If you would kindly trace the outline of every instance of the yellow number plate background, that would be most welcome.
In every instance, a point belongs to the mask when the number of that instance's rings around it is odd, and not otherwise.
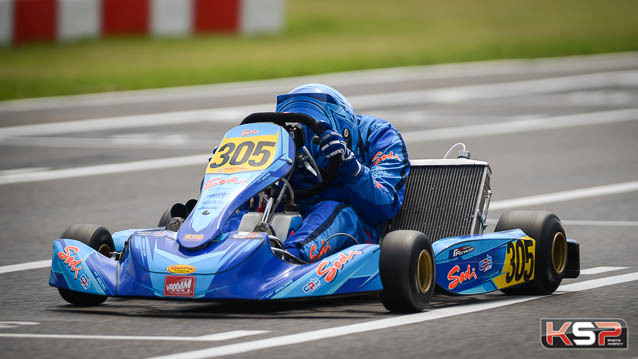
[[[514,267],[511,264],[516,255],[516,249],[512,252],[506,252],[505,262],[501,275],[493,279],[494,284],[499,288],[504,288],[525,282],[524,276],[518,280],[514,279],[507,281],[508,274],[511,275],[518,269]],[[522,263],[514,263],[518,266],[524,266],[523,269],[525,273],[531,273],[530,281],[534,279],[535,273],[532,262],[523,260]],[[532,243],[528,250],[532,255],[534,262],[537,260],[536,255],[536,241],[529,237],[524,237],[516,241],[531,240]]]
[[[242,172],[262,170],[268,167],[274,160],[278,139],[278,134],[273,135],[267,135],[247,137],[239,137],[225,138],[219,146],[217,151],[210,161],[206,173],[220,173],[229,174]],[[243,142],[253,142],[252,153],[246,156],[245,152],[251,147],[244,146],[240,153],[235,153],[238,148]],[[257,151],[259,142],[265,142],[274,143],[274,146],[261,146],[261,151]],[[235,155],[237,159],[246,159],[237,164],[231,164],[231,160]],[[263,160],[263,156],[267,156],[267,160],[263,164],[256,166],[250,163],[259,162]],[[224,146],[232,143],[232,150],[224,150]],[[214,166],[221,164],[218,168]]]

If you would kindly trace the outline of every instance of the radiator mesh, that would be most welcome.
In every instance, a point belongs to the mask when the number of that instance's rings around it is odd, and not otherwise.
[[[412,166],[406,185],[406,194],[403,206],[398,214],[391,223],[391,230],[403,229],[415,230],[425,233],[432,242],[444,237],[473,234],[474,230],[472,226],[475,213],[478,207],[479,195],[486,167],[473,165],[435,166]]]

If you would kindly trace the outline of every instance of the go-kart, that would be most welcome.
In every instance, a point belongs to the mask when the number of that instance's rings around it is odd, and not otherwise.
[[[339,159],[333,156],[326,168],[319,168],[306,148],[304,127],[319,137],[326,129],[313,118],[303,114],[285,113],[258,113],[248,116],[240,125],[229,130],[206,167],[199,199],[173,205],[163,214],[157,227],[125,230],[111,234],[103,227],[95,225],[72,225],[54,243],[49,284],[56,287],[67,302],[81,306],[99,305],[109,297],[136,297],[220,300],[277,300],[378,292],[385,307],[393,312],[415,312],[425,308],[436,289],[444,294],[469,295],[501,290],[506,293],[525,294],[548,294],[556,289],[563,277],[576,277],[579,271],[578,243],[568,238],[557,216],[546,212],[515,211],[503,214],[494,233],[462,233],[467,235],[431,240],[423,232],[390,225],[378,244],[367,244],[347,233],[341,234],[351,237],[353,245],[315,262],[308,263],[284,250],[282,242],[303,223],[301,215],[294,211],[294,201],[313,196],[325,189],[335,180]],[[289,182],[293,171],[307,171],[317,177],[317,184],[295,191]],[[224,224],[247,205],[253,210],[243,215],[238,230],[224,231]],[[483,201],[483,211],[471,215],[483,230],[488,202]],[[445,217],[434,209],[426,213],[417,211],[419,218]],[[418,182],[407,182],[417,192]]]

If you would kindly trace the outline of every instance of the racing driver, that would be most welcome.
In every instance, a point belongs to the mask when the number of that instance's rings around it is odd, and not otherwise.
[[[277,97],[277,112],[303,113],[312,117],[330,129],[322,134],[317,144],[310,137],[315,135],[306,129],[306,144],[319,167],[326,167],[329,159],[340,155],[341,162],[336,179],[330,187],[321,193],[298,203],[304,222],[284,243],[284,248],[290,253],[308,262],[313,262],[356,243],[378,243],[383,226],[398,213],[404,199],[405,183],[410,169],[405,142],[397,129],[387,121],[374,117],[355,113],[351,104],[340,92],[329,86],[318,84],[305,84]],[[301,188],[314,179],[308,171],[296,171],[291,181],[294,188]]]

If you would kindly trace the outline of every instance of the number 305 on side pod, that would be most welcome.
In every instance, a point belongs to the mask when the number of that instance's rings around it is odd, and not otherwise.
[[[275,154],[278,136],[276,135],[264,135],[245,138],[239,137],[224,139],[215,154],[211,159],[206,173],[231,173],[262,170],[267,167],[273,162]]]

